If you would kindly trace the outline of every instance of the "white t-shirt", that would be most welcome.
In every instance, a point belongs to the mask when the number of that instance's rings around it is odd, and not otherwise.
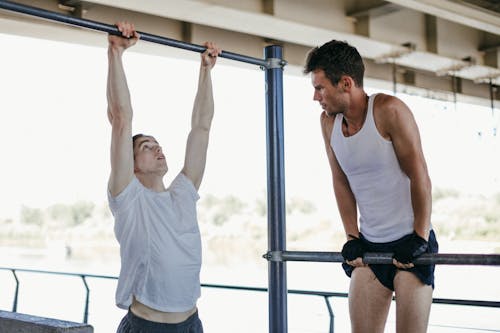
[[[115,219],[114,232],[120,245],[121,267],[116,296],[116,305],[126,310],[131,305],[133,295],[141,303],[156,310],[166,312],[182,312],[192,309],[200,295],[201,237],[197,221],[196,204],[199,196],[193,184],[184,174],[180,173],[165,192],[155,192],[143,186],[135,176],[123,191],[113,198],[108,190],[109,205]]]

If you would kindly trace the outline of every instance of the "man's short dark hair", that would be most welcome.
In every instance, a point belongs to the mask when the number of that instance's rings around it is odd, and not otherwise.
[[[358,52],[357,49],[345,42],[336,40],[333,40],[324,44],[320,47],[313,48],[308,54],[305,66],[304,67],[304,74],[308,74],[313,71],[320,69],[324,71],[327,78],[335,85],[340,81],[342,75],[346,75],[352,77],[357,86],[362,87],[363,85],[363,78],[365,69],[362,58]]]
[[[137,140],[138,139],[142,137],[147,136],[141,133],[139,133],[137,134],[133,135],[132,139],[133,143],[132,141],[132,146],[134,154],[133,153],[135,159],[135,144]]]
[[[141,133],[137,133],[139,134],[135,134],[132,138],[133,142],[133,148],[135,145],[136,140],[140,138],[141,137],[145,136],[145,135]]]

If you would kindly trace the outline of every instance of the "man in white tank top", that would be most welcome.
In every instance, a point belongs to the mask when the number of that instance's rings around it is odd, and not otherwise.
[[[120,245],[121,267],[116,296],[116,306],[129,310],[118,327],[117,333],[153,333],[157,332],[172,333],[184,332],[203,333],[202,323],[198,317],[196,303],[200,295],[201,241],[196,214],[196,202],[199,197],[197,192],[202,180],[205,168],[209,134],[214,111],[211,77],[211,71],[221,50],[212,43],[205,43],[206,51],[202,52],[198,88],[191,117],[191,129],[187,140],[184,165],[181,171],[167,189],[162,180],[168,169],[165,157],[159,144],[152,136],[139,134],[132,137],[132,106],[122,61],[124,51],[135,44],[140,38],[132,23],[122,22],[116,24],[124,37],[109,35],[107,96],[108,100],[108,117],[112,127],[111,148],[111,172],[108,185],[108,195],[109,205],[115,219],[115,234]]]
[[[333,40],[309,51],[304,71],[311,74],[315,100],[319,102],[323,110],[320,119],[326,150],[332,173],[334,192],[347,239],[341,252],[345,259],[344,269],[351,280],[349,292],[349,304],[352,332],[383,333],[393,294],[396,294],[396,332],[426,332],[432,301],[434,282],[434,265],[416,266],[411,262],[423,253],[437,253],[438,245],[430,222],[431,210],[431,183],[422,149],[418,127],[409,108],[398,98],[383,94],[368,96],[363,88],[364,65],[361,57],[355,48],[344,42]],[[364,252],[394,252],[393,265],[365,265],[362,260]]]

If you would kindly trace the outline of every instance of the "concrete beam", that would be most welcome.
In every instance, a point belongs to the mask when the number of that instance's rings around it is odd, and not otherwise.
[[[493,34],[500,35],[500,15],[496,15],[495,13],[477,8],[460,2],[449,0],[387,0],[393,3],[417,11],[422,12],[439,17],[446,20],[468,26],[480,30],[489,32]]]
[[[284,46],[284,55],[289,64],[286,68],[287,73],[300,74],[308,50],[333,38],[344,40],[357,47],[366,62],[378,62],[366,73],[378,82],[384,76],[392,86],[390,65],[388,75],[382,73],[388,68],[379,60],[387,59],[406,69],[411,69],[417,74],[399,78],[404,85],[450,92],[450,80],[441,78],[436,73],[445,75],[452,69],[453,75],[463,79],[464,87],[468,87],[470,83],[478,83],[476,89],[463,89],[464,94],[470,93],[481,99],[488,95],[486,82],[491,78],[494,85],[500,85],[500,73],[497,50],[488,53],[484,64],[478,53],[464,52],[465,55],[477,56],[477,63],[467,63],[460,59],[439,54],[443,49],[450,55],[459,53],[443,46],[448,40],[442,36],[443,28],[455,30],[456,24],[405,9],[367,20],[370,38],[343,31],[335,31],[334,27],[326,28],[324,16],[335,15],[337,23],[346,21],[342,2],[321,1],[321,6],[303,15],[300,22],[296,21],[300,12],[302,0],[275,0],[266,3],[270,7],[265,9],[262,2],[267,0],[237,2],[239,6],[252,7],[250,11],[238,8],[224,6],[221,0],[208,2],[191,0],[152,0],[145,2],[134,0],[91,0],[83,3],[86,10],[80,13],[85,18],[111,24],[122,19],[135,22],[138,30],[199,44],[206,40],[215,40],[225,50],[262,58],[262,49],[270,40]],[[0,11],[0,33],[15,34],[102,47],[106,47],[106,38],[100,33]],[[165,56],[198,59],[198,54],[148,43],[139,43],[134,51]],[[56,0],[37,0],[32,5],[52,10],[62,11]],[[477,52],[477,46],[468,40],[456,44]],[[388,38],[387,27],[392,31],[400,32],[397,37]],[[416,42],[416,49],[405,47],[402,42]],[[313,15],[323,22],[321,27],[311,21]],[[411,28],[400,29],[405,22],[412,22]],[[482,36],[472,36],[476,43]],[[470,36],[467,26],[462,32]],[[424,29],[430,22],[431,26],[428,31]],[[423,71],[426,79],[421,81]],[[239,67],[239,63],[230,63]],[[27,3],[27,0],[17,0]]]
[[[93,333],[93,328],[91,325],[53,319],[12,312],[2,311],[0,309],[0,332],[31,333]]]

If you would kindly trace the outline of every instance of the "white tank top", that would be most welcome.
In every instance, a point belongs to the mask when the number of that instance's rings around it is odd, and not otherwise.
[[[376,94],[369,97],[366,119],[360,131],[349,137],[344,136],[342,130],[343,114],[337,114],[334,124],[330,144],[343,171],[346,175],[355,198],[359,212],[359,225],[360,231],[367,240],[374,242],[388,242],[393,241],[413,232],[414,215],[411,203],[410,180],[401,169],[393,147],[392,142],[382,137],[376,127],[373,114],[373,104]]]

